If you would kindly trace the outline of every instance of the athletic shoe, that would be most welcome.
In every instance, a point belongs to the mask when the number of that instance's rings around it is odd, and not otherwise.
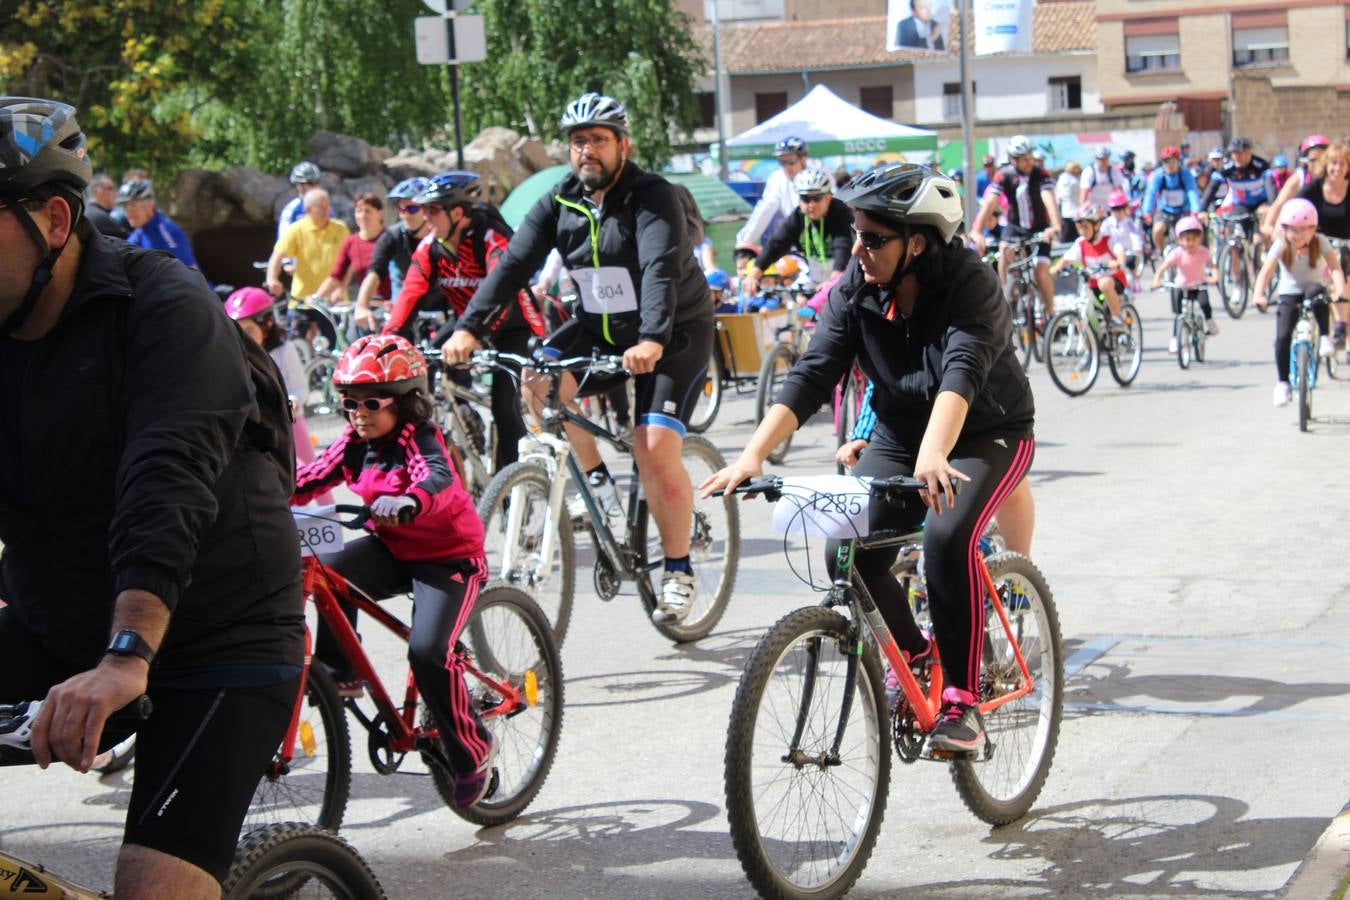
[[[930,735],[928,745],[930,751],[963,752],[975,752],[982,748],[985,738],[982,717],[977,706],[972,703],[959,702],[950,698],[957,693],[972,696],[966,692],[949,688],[944,691],[944,702],[937,726]]]
[[[453,804],[457,809],[466,809],[476,805],[484,799],[491,783],[492,766],[497,750],[496,741],[491,739],[488,753],[478,768],[468,775],[455,777]]]
[[[1209,336],[1215,336],[1219,334],[1219,327],[1216,320],[1212,319],[1206,320],[1206,334]]]
[[[902,649],[901,654],[922,687],[926,689],[933,660],[934,641],[930,634],[924,630],[923,634],[927,643],[923,651],[912,656]],[[888,708],[894,710],[899,699],[903,692],[899,678],[888,665],[884,681],[884,686]]]
[[[1178,338],[1174,335],[1169,340],[1168,353],[1175,356],[1179,351],[1179,343]]]
[[[1333,329],[1333,342],[1335,347],[1338,352],[1346,349],[1346,323],[1339,322],[1334,324]]]
[[[661,593],[657,606],[651,613],[651,621],[658,624],[682,622],[688,615],[692,608],[698,588],[692,573],[680,571],[665,571],[662,578]]]
[[[1292,401],[1292,391],[1290,383],[1281,381],[1275,387],[1273,395],[1273,405],[1276,407],[1281,407],[1286,405]]]
[[[1319,356],[1324,358],[1333,356],[1335,349],[1334,345],[1330,337],[1326,335],[1321,335],[1319,342]]]

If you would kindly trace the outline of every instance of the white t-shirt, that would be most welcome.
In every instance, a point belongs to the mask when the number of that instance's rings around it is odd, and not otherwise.
[[[1109,208],[1109,198],[1112,192],[1118,188],[1123,189],[1125,184],[1123,173],[1118,167],[1111,165],[1106,172],[1099,171],[1095,163],[1085,169],[1080,180],[1081,189],[1090,190],[1088,201],[1104,209]]]
[[[1056,182],[1055,192],[1060,208],[1062,221],[1069,221],[1074,215],[1079,205],[1080,187],[1078,178],[1067,171],[1060,174]]]
[[[1128,216],[1123,219],[1118,219],[1113,215],[1109,215],[1103,222],[1101,228],[1103,234],[1107,236],[1112,250],[1122,249],[1127,253],[1139,253],[1143,245],[1143,237],[1134,219]]]
[[[763,244],[765,237],[771,235],[779,223],[799,207],[799,198],[792,181],[780,166],[766,181],[763,194],[753,209],[746,223],[736,236],[737,244],[748,243]],[[833,176],[826,172],[830,180],[830,191],[834,192],[835,186]],[[825,171],[819,166],[808,163],[808,167]]]
[[[1313,254],[1312,258],[1305,252],[1296,254],[1293,266],[1288,268],[1284,263],[1282,257],[1285,246],[1283,237],[1277,237],[1268,252],[1279,259],[1276,293],[1281,296],[1288,295],[1303,295],[1307,290],[1326,286],[1328,279],[1327,271],[1325,267],[1325,256],[1331,252],[1330,244],[1323,235],[1317,234],[1310,248]]]

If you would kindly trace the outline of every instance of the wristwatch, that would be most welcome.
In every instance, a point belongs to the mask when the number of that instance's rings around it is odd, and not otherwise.
[[[149,664],[153,662],[156,654],[149,645],[136,631],[127,629],[115,634],[106,649],[105,653],[121,657],[138,656],[143,659]]]

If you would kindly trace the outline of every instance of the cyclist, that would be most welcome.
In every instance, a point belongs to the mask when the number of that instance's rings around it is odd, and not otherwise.
[[[353,314],[355,324],[370,333],[377,329],[371,303],[394,298],[400,292],[404,278],[410,266],[414,251],[430,229],[422,209],[413,199],[430,184],[426,178],[416,177],[399,182],[387,195],[396,205],[399,223],[387,228],[377,241],[371,256],[370,269],[361,284]]]
[[[1317,212],[1319,233],[1343,243],[1340,255],[1342,273],[1350,267],[1350,203],[1350,145],[1342,140],[1328,146],[1317,161],[1309,170],[1309,179],[1297,195],[1312,203]],[[1350,306],[1342,296],[1333,307],[1336,320],[1333,324],[1332,341],[1336,352],[1344,351],[1346,342],[1346,322],[1350,315]],[[1313,175],[1313,171],[1320,171],[1319,175]]]
[[[1277,408],[1290,402],[1292,394],[1289,378],[1292,337],[1297,322],[1302,314],[1302,302],[1307,293],[1327,288],[1326,273],[1330,272],[1332,283],[1330,298],[1334,302],[1345,295],[1345,278],[1337,255],[1326,238],[1318,233],[1318,212],[1313,203],[1300,197],[1287,202],[1279,214],[1280,231],[1268,252],[1257,279],[1255,301],[1259,308],[1267,307],[1265,291],[1272,277],[1278,276],[1276,287],[1278,298],[1275,345],[1277,380],[1272,401]],[[1329,333],[1329,314],[1326,306],[1320,304],[1313,309],[1321,335],[1318,350],[1319,357],[1329,357],[1335,351]]]
[[[1324,173],[1323,155],[1332,142],[1323,134],[1313,134],[1306,137],[1300,144],[1299,167],[1287,177],[1279,187],[1278,195],[1268,208],[1261,224],[1263,234],[1267,237],[1273,237],[1280,210],[1284,203],[1298,195],[1309,181],[1322,177]]]
[[[1276,188],[1277,192],[1282,192],[1283,186],[1288,180],[1290,176],[1287,157],[1283,154],[1278,154],[1271,159],[1271,168],[1272,180]]]
[[[812,284],[820,284],[842,271],[848,263],[851,244],[851,218],[846,206],[832,195],[829,176],[820,170],[807,169],[798,173],[794,180],[794,186],[799,197],[799,205],[766,243],[763,250],[752,265],[748,267],[742,282],[744,294],[754,295],[764,271],[790,252],[807,260]]]
[[[1116,189],[1127,190],[1127,181],[1123,171],[1111,163],[1111,152],[1109,147],[1101,146],[1094,152],[1094,164],[1083,171],[1080,181],[1080,194],[1078,198],[1078,206],[1090,203],[1101,208],[1106,208],[1110,194]]]
[[[1219,276],[1210,268],[1212,259],[1211,251],[1204,243],[1204,227],[1199,218],[1191,214],[1181,218],[1174,227],[1178,244],[1161,262],[1155,273],[1152,286],[1155,290],[1160,286],[1164,275],[1175,268],[1176,273],[1175,280],[1182,289],[1197,288],[1204,284],[1216,284]],[[1202,290],[1198,296],[1208,335],[1217,335],[1219,330],[1208,297],[1208,292]],[[1182,299],[1181,291],[1172,293],[1172,315],[1180,315]],[[1178,336],[1174,333],[1169,341],[1169,353],[1176,354],[1179,350]]]
[[[1203,212],[1199,190],[1191,173],[1181,165],[1180,147],[1166,145],[1160,153],[1161,166],[1150,175],[1144,195],[1141,210],[1146,224],[1151,223],[1154,246],[1160,251],[1166,246],[1168,233],[1182,217],[1188,214],[1199,216],[1203,225],[1206,216]]]
[[[1110,214],[1102,223],[1101,232],[1108,240],[1113,252],[1118,249],[1124,254],[1125,264],[1128,271],[1137,275],[1139,256],[1143,251],[1144,239],[1137,221],[1130,214],[1130,202],[1124,191],[1114,191],[1109,200]]]
[[[279,240],[286,229],[303,218],[306,212],[304,197],[309,191],[319,187],[321,172],[313,162],[303,161],[293,167],[289,176],[290,183],[294,186],[296,194],[283,208],[278,220],[276,239]]]
[[[1007,225],[1002,229],[1001,239],[1005,241],[1024,239],[1039,234],[1040,240],[1031,250],[1035,260],[1035,279],[1048,317],[1054,314],[1053,283],[1048,271],[1051,246],[1061,228],[1059,213],[1048,174],[1031,159],[1032,145],[1026,136],[1018,135],[1010,139],[1007,150],[1011,163],[999,171],[991,182],[976,219],[976,243],[978,251],[983,255],[985,243],[981,228],[995,226],[994,211],[1001,197],[1007,201]],[[1010,254],[1001,247],[998,276],[1000,285],[1006,283]]]
[[[199,269],[190,240],[183,229],[157,208],[153,186],[148,180],[137,180],[123,183],[118,190],[117,203],[122,207],[128,225],[132,230],[125,240],[146,249],[166,251],[178,258],[183,264],[192,269]]]
[[[1230,160],[1224,164],[1219,176],[1212,178],[1201,198],[1201,208],[1207,210],[1217,197],[1221,186],[1227,186],[1227,200],[1235,212],[1244,210],[1259,223],[1266,206],[1277,196],[1268,162],[1264,158],[1253,155],[1251,139],[1238,135],[1229,144]],[[1259,249],[1263,242],[1259,229],[1249,229],[1254,249]],[[1233,265],[1237,267],[1238,261],[1235,255]]]
[[[125,239],[130,232],[123,221],[114,220],[111,215],[116,206],[117,185],[108,174],[99,173],[95,175],[90,187],[86,209],[86,215],[90,221],[101,233]]]
[[[488,330],[488,323],[528,281],[554,246],[559,249],[580,296],[578,314],[550,337],[543,351],[557,357],[587,356],[593,351],[623,354],[625,368],[636,375],[634,455],[647,497],[662,499],[651,506],[665,557],[661,596],[651,616],[659,623],[684,620],[694,603],[695,583],[689,561],[693,487],[680,458],[685,428],[712,354],[714,315],[707,283],[692,256],[681,208],[668,182],[632,163],[627,111],[616,99],[589,92],[568,105],[560,123],[570,148],[572,172],[531,208],[501,262],[479,288],[445,350],[450,361],[466,360]],[[591,436],[572,427],[567,433],[580,463],[596,486],[613,484]],[[562,388],[565,402],[578,390],[576,380],[568,375]]]
[[[1137,201],[1141,198],[1148,177],[1151,173],[1151,163],[1145,163],[1143,175],[1136,172],[1136,153],[1132,150],[1126,150],[1122,155],[1121,169],[1126,181],[1125,191],[1130,198]]]
[[[372,532],[335,553],[319,555],[324,565],[377,601],[412,591],[413,613],[407,653],[419,689],[435,721],[455,777],[454,804],[463,809],[478,803],[488,788],[490,762],[495,749],[492,735],[482,724],[467,693],[460,658],[452,651],[488,575],[483,546],[483,528],[467,493],[455,479],[442,433],[433,422],[426,361],[408,341],[396,335],[372,335],[360,338],[345,350],[333,374],[349,422],[341,436],[314,462],[299,470],[292,504],[304,504],[320,492],[344,483],[371,509]],[[321,632],[317,655],[334,660],[329,631]]]
[[[1099,293],[1106,301],[1113,326],[1121,324],[1121,296],[1126,286],[1125,265],[1125,252],[1120,246],[1112,247],[1109,237],[1102,233],[1101,223],[1106,215],[1100,208],[1087,202],[1075,212],[1074,222],[1078,237],[1065,254],[1050,267],[1050,273],[1053,277],[1067,264],[1076,262],[1086,267],[1103,267],[1111,272],[1109,277],[1093,277],[1088,283],[1090,289]]]
[[[280,299],[286,291],[279,278],[283,258],[294,258],[295,264],[291,287],[292,303],[306,300],[317,292],[325,277],[331,270],[349,231],[344,223],[331,217],[331,206],[328,192],[320,188],[314,188],[304,195],[305,216],[284,231],[275,246],[268,264],[265,286],[272,296]]]
[[[926,573],[934,630],[944,671],[943,714],[928,744],[933,750],[977,751],[984,742],[983,724],[976,705],[981,657],[971,636],[984,634],[984,596],[972,573],[977,561],[978,537],[1001,502],[1025,476],[1034,453],[1032,392],[1010,343],[1010,313],[992,269],[955,239],[962,222],[961,205],[952,182],[917,165],[903,164],[872,170],[854,181],[839,197],[854,210],[855,258],[830,296],[808,349],[788,375],[784,387],[738,459],[700,485],[703,496],[728,489],[761,472],[767,454],[819,408],[855,360],[874,385],[873,404],[878,424],[854,474],[870,476],[911,475],[928,483],[928,491],[901,508],[876,504],[870,513],[872,529],[924,526]],[[913,661],[929,653],[929,638],[915,625],[905,597],[890,570],[898,549],[858,550],[854,563],[902,650]]]
[[[794,180],[797,174],[808,169],[824,170],[812,164],[808,155],[808,143],[796,136],[782,139],[775,144],[774,153],[780,167],[766,179],[763,193],[753,209],[746,223],[736,234],[736,245],[760,243],[765,236],[770,234],[799,206],[799,196],[794,187]],[[830,189],[834,189],[833,178],[825,173],[830,180]]]
[[[259,413],[241,336],[201,277],[161,255],[100,234],[83,218],[81,196],[92,174],[73,107],[45,99],[0,96],[0,399],[6,427],[0,449],[0,608],[0,704],[46,698],[31,733],[34,755],[44,768],[55,759],[86,772],[102,746],[125,736],[104,732],[108,715],[147,693],[155,711],[139,728],[134,777],[114,882],[119,897],[219,898],[251,797],[292,716],[304,648],[298,545],[287,503],[291,481],[246,421]]]

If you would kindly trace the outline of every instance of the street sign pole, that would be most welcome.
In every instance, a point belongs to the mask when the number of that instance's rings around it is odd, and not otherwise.
[[[961,126],[964,157],[963,194],[967,234],[973,237],[976,230],[974,219],[982,199],[975,195],[976,174],[973,126],[975,118],[974,92],[971,79],[970,62],[972,51],[971,42],[974,38],[974,28],[971,19],[971,0],[960,0],[959,32],[960,48],[959,67],[961,86],[961,107],[962,117]]]
[[[486,42],[484,22],[482,16],[470,15],[460,16],[443,0],[423,0],[438,15],[418,18],[413,22],[418,63],[448,65],[453,108],[457,167],[464,168],[462,129],[462,113],[459,92],[458,66],[463,63],[483,61],[486,57]]]
[[[462,131],[462,114],[459,93],[458,65],[452,60],[456,60],[455,47],[454,22],[455,12],[447,12],[445,22],[449,58],[453,62],[449,63],[451,91],[454,116],[456,151],[456,166],[460,169],[464,169]]]

